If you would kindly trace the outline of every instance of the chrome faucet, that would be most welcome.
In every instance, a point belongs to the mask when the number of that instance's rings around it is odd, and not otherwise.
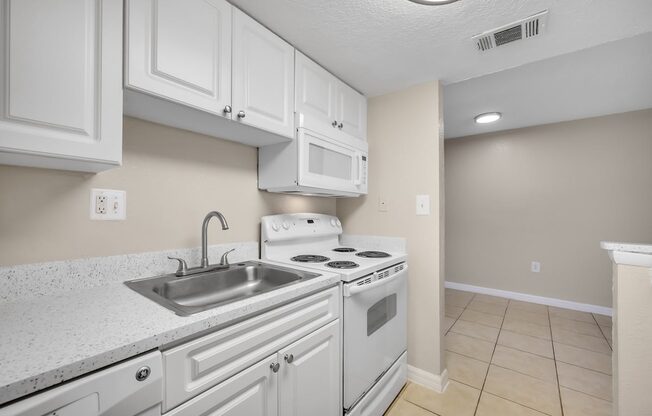
[[[203,220],[202,229],[202,254],[201,265],[197,267],[189,268],[188,269],[186,261],[180,258],[172,257],[167,258],[171,260],[175,260],[179,262],[179,266],[175,274],[179,277],[215,270],[228,268],[230,266],[228,260],[228,254],[236,249],[227,250],[222,256],[219,264],[211,266],[208,260],[208,252],[207,233],[209,222],[213,217],[217,217],[220,221],[222,226],[222,230],[228,230],[229,227],[224,215],[217,211],[210,211]]]
[[[208,258],[207,238],[207,234],[208,226],[210,221],[213,217],[217,217],[220,221],[222,226],[222,230],[228,230],[229,228],[228,224],[224,216],[220,212],[216,211],[210,211],[205,217],[203,221],[202,228],[202,252],[201,267],[206,269],[209,265]]]

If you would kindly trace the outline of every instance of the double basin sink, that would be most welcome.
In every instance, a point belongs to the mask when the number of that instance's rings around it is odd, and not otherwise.
[[[125,282],[127,286],[146,297],[182,316],[187,316],[219,306],[244,299],[318,277],[320,274],[301,271],[254,261],[249,261],[232,265],[224,269],[209,271],[185,277],[178,277],[174,274],[134,280]]]

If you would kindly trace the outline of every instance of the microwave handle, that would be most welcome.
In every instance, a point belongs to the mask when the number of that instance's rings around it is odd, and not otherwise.
[[[360,286],[353,284],[344,285],[343,290],[343,297],[350,297],[358,293],[366,291],[389,283],[397,279],[407,273],[408,268],[407,263],[402,270],[392,276],[382,279],[376,281],[372,283],[361,285]]]
[[[354,185],[358,186],[361,185],[362,181],[362,156],[361,152],[356,154],[357,162],[357,176],[355,180],[354,181]]]

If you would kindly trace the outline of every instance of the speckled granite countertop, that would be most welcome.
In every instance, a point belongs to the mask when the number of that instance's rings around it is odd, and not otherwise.
[[[325,274],[314,279],[200,313],[187,317],[181,317],[138,294],[120,283],[45,297],[0,304],[0,405],[7,402],[147,351],[229,322],[336,284],[340,280],[337,274]]]

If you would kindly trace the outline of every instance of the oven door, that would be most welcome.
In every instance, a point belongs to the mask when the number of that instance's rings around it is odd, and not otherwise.
[[[344,357],[344,408],[349,409],[372,387],[376,381],[407,349],[407,263],[402,263],[344,285],[344,325],[343,347]]]
[[[367,149],[362,146],[358,148],[352,145],[325,137],[304,128],[299,128],[298,135],[299,169],[298,182],[299,186],[360,194],[367,194],[367,172],[368,158]]]

